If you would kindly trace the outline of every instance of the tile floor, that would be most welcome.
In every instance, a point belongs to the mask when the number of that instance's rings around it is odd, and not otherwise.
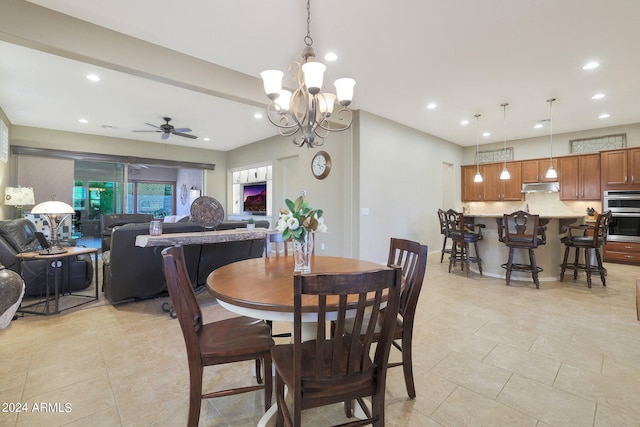
[[[603,289],[598,278],[589,290],[582,275],[577,282],[542,282],[540,291],[530,282],[513,282],[515,286],[506,287],[503,280],[474,275],[467,279],[459,270],[447,274],[447,264],[439,264],[439,254],[431,254],[415,326],[414,357],[418,398],[407,400],[400,368],[390,370],[387,389],[387,426],[640,426],[640,322],[636,321],[634,283],[640,275],[640,267],[609,264],[608,286]],[[0,332],[0,426],[183,426],[187,415],[188,384],[186,356],[179,325],[159,308],[163,298],[144,302],[88,308],[49,317],[26,315]],[[200,426],[254,426],[263,412],[259,393],[203,401]],[[207,375],[226,385],[247,379],[251,368],[249,363],[213,369]],[[307,411],[304,425],[324,426],[342,419],[339,406],[328,409]],[[199,295],[208,321],[230,315],[205,293]],[[16,413],[16,403],[27,405],[27,412]]]

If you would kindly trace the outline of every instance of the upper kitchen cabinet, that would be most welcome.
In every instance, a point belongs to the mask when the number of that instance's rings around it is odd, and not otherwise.
[[[640,148],[627,149],[607,151],[600,152],[601,157],[602,177],[602,190],[621,189],[640,189]]]
[[[562,157],[558,158],[558,175],[560,186],[560,200],[601,200],[600,171],[600,153],[592,154]]]
[[[556,182],[558,179],[550,179],[546,178],[546,173],[549,168],[549,158],[537,159],[521,161],[522,167],[522,184],[533,183],[552,182]],[[558,170],[558,163],[557,158],[553,158],[552,162],[554,169]]]
[[[461,193],[462,197],[462,201],[468,202],[481,201],[483,200],[483,182],[478,183],[474,182],[474,178],[479,167],[477,169],[476,165],[467,165],[461,167],[462,177],[461,181],[462,185],[462,189]]]
[[[475,183],[474,179],[477,169],[475,165],[462,166],[462,197],[464,202],[475,201],[518,201],[522,200],[521,162],[507,162],[506,164],[511,176],[510,180],[501,180],[500,175],[504,167],[504,163],[491,163],[479,165],[479,169],[483,179],[483,183]]]

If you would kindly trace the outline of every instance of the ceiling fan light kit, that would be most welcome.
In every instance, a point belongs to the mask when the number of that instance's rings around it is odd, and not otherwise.
[[[310,0],[307,0],[307,33],[304,39],[306,45],[302,53],[303,61],[292,64],[294,69],[294,79],[299,87],[293,92],[282,89],[282,78],[284,73],[278,70],[266,70],[261,73],[266,95],[271,101],[267,108],[267,116],[270,122],[278,128],[280,135],[287,137],[292,136],[292,141],[296,146],[300,147],[306,144],[308,148],[322,146],[330,132],[343,131],[349,128],[353,121],[352,112],[346,107],[352,102],[355,80],[350,78],[340,78],[335,81],[336,94],[322,92],[323,76],[326,66],[319,62],[315,62],[315,54],[312,46],[313,40],[310,35]],[[328,119],[332,116],[336,100],[341,107],[335,115],[341,123],[338,127],[332,127]]]
[[[172,119],[169,117],[163,117],[164,123],[159,126],[149,123],[145,122],[146,126],[147,125],[157,129],[155,130],[134,130],[134,132],[162,132],[161,139],[168,139],[171,134],[192,139],[197,139],[197,136],[185,133],[193,131],[189,128],[176,128],[169,123]]]

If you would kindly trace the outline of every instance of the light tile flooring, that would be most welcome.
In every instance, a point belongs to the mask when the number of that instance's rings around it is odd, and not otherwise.
[[[458,270],[447,274],[447,264],[439,264],[439,254],[431,254],[415,326],[414,357],[418,398],[408,400],[400,368],[390,370],[387,389],[387,426],[640,426],[640,322],[636,321],[634,283],[640,275],[640,267],[609,264],[608,285],[605,289],[596,278],[592,289],[588,289],[583,275],[575,282],[542,282],[538,291],[531,282],[513,282],[515,286],[506,287],[503,280],[475,275],[467,278]],[[188,386],[186,357],[179,324],[159,308],[164,299],[113,306],[108,304],[49,317],[24,316],[0,332],[0,426],[182,426],[186,423]],[[254,426],[262,414],[260,393],[203,401],[200,426]],[[226,385],[246,380],[251,368],[249,363],[215,369],[207,375]],[[312,410],[305,413],[305,425],[324,426],[341,419],[339,406],[325,410]],[[199,295],[208,321],[230,315],[205,293]],[[26,412],[17,413],[14,404],[26,404]]]

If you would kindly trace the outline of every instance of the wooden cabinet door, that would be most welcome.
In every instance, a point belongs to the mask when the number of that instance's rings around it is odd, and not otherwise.
[[[558,159],[559,174],[558,175],[560,186],[560,200],[579,200],[579,160],[577,156],[571,156],[567,157],[562,157]]]
[[[466,202],[475,201],[482,201],[483,197],[483,183],[475,183],[474,178],[476,174],[476,165],[468,165],[466,166],[462,166],[462,178],[461,176],[462,188],[461,194],[462,196],[462,200]]]
[[[600,169],[600,154],[590,154],[579,156],[580,191],[579,198],[582,200],[601,200]]]
[[[630,176],[629,180],[631,184],[635,187],[640,188],[640,149],[630,149],[628,152],[629,169],[628,172]]]
[[[523,199],[522,186],[522,162],[508,162],[507,167],[510,173],[511,178],[508,180],[501,180],[503,189],[503,195],[502,200],[509,201],[519,201]]]
[[[522,183],[538,183],[540,179],[540,164],[539,166],[540,161],[536,159],[537,160],[529,160],[521,162],[522,177]]]
[[[499,178],[501,172],[503,167],[503,163],[491,163],[482,165],[481,170],[483,177],[483,197],[484,201],[501,201],[503,193],[501,180]]]
[[[602,185],[606,188],[619,188],[622,186],[626,186],[628,181],[628,175],[627,166],[628,162],[627,157],[627,150],[617,150],[613,151],[601,152],[602,180]]]

